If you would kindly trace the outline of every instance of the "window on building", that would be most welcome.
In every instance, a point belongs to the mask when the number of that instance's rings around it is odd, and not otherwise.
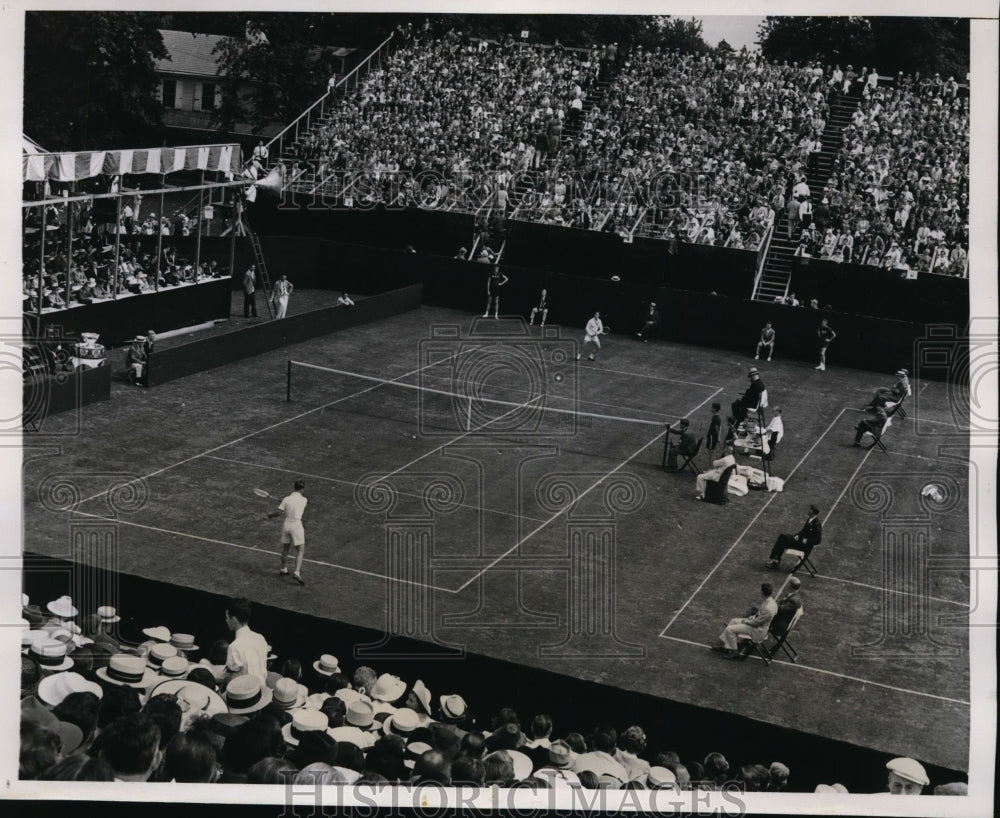
[[[177,84],[175,80],[166,79],[162,81],[162,100],[164,108],[176,108],[176,104]]]
[[[202,83],[201,110],[206,111],[210,111],[215,109],[215,105],[216,87],[215,83]]]

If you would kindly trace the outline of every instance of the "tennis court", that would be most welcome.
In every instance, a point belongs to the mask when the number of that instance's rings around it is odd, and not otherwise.
[[[425,632],[443,643],[620,687],[707,706],[964,769],[968,728],[968,472],[944,383],[919,383],[921,435],[913,418],[895,425],[886,454],[850,446],[860,408],[887,377],[830,366],[824,373],[778,359],[760,367],[772,404],[783,408],[787,432],[773,470],[787,481],[784,493],[752,492],[721,507],[696,502],[693,474],[667,474],[660,469],[665,424],[687,416],[701,436],[715,400],[727,407],[744,389],[751,356],[608,336],[597,362],[574,361],[579,332],[526,335],[519,321],[484,322],[453,311],[426,308],[183,379],[148,392],[117,387],[111,403],[84,409],[81,435],[60,440],[60,455],[25,456],[25,547],[54,555],[65,553],[69,522],[108,518],[114,486],[132,481],[142,500],[117,511],[120,570],[380,629],[386,626],[389,609],[415,585],[429,602]],[[798,531],[810,502],[821,507],[825,541],[813,554],[819,576],[802,575],[805,613],[796,635],[799,663],[723,662],[707,649],[729,617],[742,615],[764,580],[780,585],[787,575],[763,568],[776,533]],[[281,498],[298,477],[307,481],[305,589],[277,577],[279,522],[264,519],[277,503],[254,496],[255,487]],[[905,535],[928,544],[931,567],[884,588],[884,540]],[[80,499],[72,515],[41,503],[38,493],[60,473],[73,483]],[[865,648],[916,622],[926,624],[919,655]],[[419,537],[424,561],[395,561],[392,537]],[[586,566],[573,561],[574,537],[596,539]],[[929,505],[921,492],[931,481],[959,500]],[[940,454],[943,442],[958,444],[958,456]],[[877,498],[881,484],[889,486],[890,505]],[[569,641],[583,650],[553,649]]]

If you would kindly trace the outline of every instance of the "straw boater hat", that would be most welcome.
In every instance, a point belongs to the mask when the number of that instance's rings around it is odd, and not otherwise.
[[[399,677],[386,673],[380,676],[377,680],[371,691],[371,698],[383,702],[393,702],[400,698],[406,691],[406,685]]]
[[[121,618],[114,607],[110,606],[102,606],[97,608],[97,615],[102,625],[107,624],[111,624],[119,622]]]
[[[252,675],[242,675],[234,678],[229,682],[225,692],[225,700],[231,714],[244,715],[255,712],[264,708],[272,701],[273,692]]]
[[[395,734],[405,737],[407,736],[419,727],[419,721],[417,713],[409,708],[401,708],[388,716],[383,723],[382,731],[387,735]]]
[[[199,646],[195,642],[195,638],[192,634],[177,633],[173,633],[170,638],[170,644],[174,646],[178,651],[191,652],[199,650]]]
[[[105,682],[119,686],[127,686],[139,689],[149,688],[158,678],[156,673],[146,665],[145,660],[141,657],[125,654],[117,654],[112,657],[107,667],[99,668],[96,672],[98,678]]]
[[[338,659],[334,656],[330,654],[323,654],[319,659],[313,662],[313,667],[316,672],[324,676],[331,676],[340,671]]]
[[[146,658],[147,665],[154,670],[159,670],[165,660],[177,655],[177,649],[172,645],[165,643],[160,643],[152,646]]]
[[[47,607],[50,612],[61,619],[70,619],[76,616],[78,612],[77,608],[73,606],[71,596],[65,595],[57,599],[48,603]]]
[[[49,638],[43,637],[34,639],[29,649],[29,656],[37,662],[41,670],[46,673],[62,672],[70,669],[73,665],[73,661],[67,654],[67,645],[63,642]]]
[[[102,699],[103,691],[99,684],[87,680],[79,674],[74,672],[58,672],[44,678],[38,683],[37,696],[45,704],[51,707],[57,707],[69,694],[89,692]]]
[[[524,753],[516,750],[504,750],[512,760],[514,768],[514,778],[518,781],[524,780],[530,777],[533,767],[533,763],[530,757]]]
[[[161,678],[168,679],[174,679],[183,678],[187,673],[190,667],[189,661],[185,657],[178,655],[165,658],[158,669],[158,674]]]
[[[160,642],[169,642],[171,638],[171,634],[168,628],[164,626],[157,626],[142,629],[143,634],[153,640]]]
[[[186,728],[191,721],[200,716],[213,717],[219,714],[229,714],[225,701],[217,692],[201,684],[185,679],[168,679],[157,684],[150,692],[150,699],[154,696],[164,694],[176,696],[183,713],[182,730]]]
[[[467,706],[465,701],[459,694],[447,694],[440,697],[439,702],[442,714],[449,718],[461,718],[465,716],[467,711]]]
[[[308,689],[291,678],[283,677],[277,680],[273,687],[273,700],[280,708],[288,710],[301,708],[306,704]]]
[[[650,768],[647,778],[647,783],[650,789],[672,789],[676,787],[676,774],[668,768],[659,766],[655,766]]]
[[[292,746],[297,746],[305,734],[309,732],[314,732],[326,733],[329,727],[329,723],[327,715],[319,711],[307,709],[299,709],[293,715],[291,721],[282,727],[282,734],[286,743]]]

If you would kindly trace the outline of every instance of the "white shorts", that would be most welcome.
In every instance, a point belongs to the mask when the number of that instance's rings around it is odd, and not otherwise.
[[[600,337],[599,335],[586,335],[583,343],[593,343],[599,349],[601,348]]]
[[[286,521],[283,526],[281,540],[282,544],[291,544],[297,546],[304,545],[305,537],[303,524],[300,522],[290,521]]]

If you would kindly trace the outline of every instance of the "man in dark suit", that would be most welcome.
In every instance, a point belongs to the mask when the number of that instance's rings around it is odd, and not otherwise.
[[[796,576],[791,576],[788,581],[789,590],[778,599],[778,610],[771,622],[770,631],[775,637],[780,638],[784,636],[797,611],[803,607],[799,594],[801,586],[801,580]]]
[[[747,374],[751,382],[742,397],[733,402],[731,412],[737,423],[743,421],[747,416],[749,410],[757,408],[760,404],[761,396],[766,388],[756,367],[752,367]]]
[[[809,556],[813,548],[822,541],[822,524],[818,518],[819,510],[815,505],[809,507],[809,517],[799,532],[794,535],[780,534],[777,539],[770,553],[767,566],[777,570],[784,551],[790,548],[794,548],[803,552],[805,557]]]

